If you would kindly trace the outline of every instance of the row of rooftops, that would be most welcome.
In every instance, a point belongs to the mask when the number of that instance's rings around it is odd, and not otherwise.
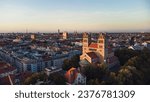
[[[69,56],[72,52],[73,51],[78,51],[78,50],[62,51],[54,51],[56,52],[52,51],[43,51],[35,49],[28,49],[26,46],[21,48],[22,47],[17,47],[13,46],[15,47],[5,47],[0,49],[0,51],[6,54],[8,55],[6,56],[9,56],[17,58],[19,60],[23,61],[25,63],[33,62],[33,63],[40,60],[44,60],[44,61],[53,59],[57,59],[65,57],[69,57]]]

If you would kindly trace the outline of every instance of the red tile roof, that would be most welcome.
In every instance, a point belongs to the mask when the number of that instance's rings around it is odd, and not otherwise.
[[[98,48],[98,44],[96,43],[91,43],[89,46],[89,47],[94,48]]]
[[[68,82],[68,83],[72,84],[75,80],[77,78],[78,74],[79,73],[77,69],[72,67],[71,69],[66,72],[65,76]]]

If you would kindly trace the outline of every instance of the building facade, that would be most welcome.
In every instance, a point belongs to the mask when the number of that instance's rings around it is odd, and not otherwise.
[[[114,66],[118,63],[118,60],[116,56],[114,56],[114,53],[110,47],[108,41],[107,35],[105,34],[99,34],[97,41],[98,42],[92,42],[91,39],[90,35],[89,35],[86,33],[84,33],[83,36],[83,40],[82,55],[80,56],[80,60],[83,61],[85,61],[92,64],[97,64],[106,63],[109,69],[110,68]]]
[[[62,38],[65,40],[68,38],[68,32],[63,32]]]
[[[81,73],[80,72],[77,68],[72,68],[74,67],[71,68],[66,72],[65,77],[67,80],[67,84],[72,85],[85,85],[86,83],[86,76],[85,76]]]

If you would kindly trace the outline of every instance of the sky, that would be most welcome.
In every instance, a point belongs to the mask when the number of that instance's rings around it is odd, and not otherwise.
[[[75,31],[82,32],[143,32],[150,31],[150,0],[0,0],[0,32],[25,32],[27,28],[29,32],[57,32],[58,28],[61,31],[67,31],[71,32]]]

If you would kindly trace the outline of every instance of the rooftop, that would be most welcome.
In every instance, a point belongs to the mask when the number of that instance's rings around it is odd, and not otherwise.
[[[98,44],[96,43],[91,43],[89,46],[89,47],[94,48],[98,48]]]
[[[86,53],[90,58],[94,59],[99,58],[94,52],[88,52],[90,53]]]
[[[77,77],[78,73],[79,73],[77,69],[72,67],[73,68],[69,68],[71,69],[67,71],[65,75],[66,78],[71,85]]]
[[[13,67],[7,63],[3,62],[0,62],[0,74],[13,71],[14,70],[15,70],[17,69]]]

